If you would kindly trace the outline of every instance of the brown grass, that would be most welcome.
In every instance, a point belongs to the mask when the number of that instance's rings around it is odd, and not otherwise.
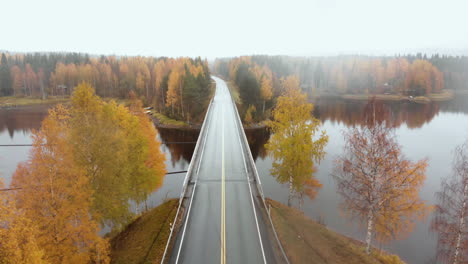
[[[403,263],[397,256],[384,253],[374,249],[371,256],[365,254],[364,246],[362,243],[334,232],[328,229],[324,226],[308,218],[301,212],[293,208],[290,208],[278,202],[268,199],[271,209],[272,218],[281,242],[291,263],[308,263],[312,264],[316,263],[351,264],[378,264]]]
[[[446,101],[450,100],[454,98],[454,94],[453,90],[445,89],[438,93],[432,93],[427,96],[433,101]]]
[[[46,104],[61,103],[69,101],[69,98],[55,97],[51,97],[51,96],[44,100],[40,99],[41,98],[25,97],[18,97],[9,96],[5,97],[0,97],[0,107],[19,106],[33,105],[42,104]]]
[[[160,263],[170,231],[170,222],[174,219],[177,209],[178,203],[178,199],[172,199],[143,214],[130,224],[121,232],[111,239],[111,263],[117,264]]]

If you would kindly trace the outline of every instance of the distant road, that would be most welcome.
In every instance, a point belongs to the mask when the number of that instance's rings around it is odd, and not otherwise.
[[[236,120],[235,106],[232,102],[226,83],[221,79],[213,77],[216,82],[216,91],[210,110],[207,115],[205,125],[206,132],[200,142],[202,144],[197,152],[198,157],[193,159],[193,172],[191,181],[192,191],[187,203],[185,218],[177,235],[175,244],[171,254],[170,263],[277,263],[275,247],[276,242],[271,239],[267,224],[269,220],[261,213],[261,200],[259,199],[253,176],[248,173],[247,165],[249,161],[246,155],[246,150],[241,143],[241,135],[243,131]]]

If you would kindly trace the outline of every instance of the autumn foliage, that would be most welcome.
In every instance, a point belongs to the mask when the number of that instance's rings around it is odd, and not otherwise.
[[[81,168],[75,163],[71,147],[67,141],[68,124],[65,120],[69,117],[68,111],[59,106],[49,112],[49,116],[44,120],[40,131],[35,132],[33,138],[33,147],[30,159],[27,163],[20,164],[13,178],[12,186],[23,187],[25,191],[18,191],[16,197],[18,206],[24,213],[24,217],[34,222],[38,229],[36,238],[38,246],[45,251],[45,259],[51,263],[86,263],[92,261],[99,263],[104,263],[108,262],[107,242],[98,235],[99,227],[90,214],[93,191],[89,183],[89,179]]]
[[[17,207],[14,195],[10,192],[0,192],[0,263],[30,263],[45,264],[50,262],[45,261],[44,252],[38,245],[36,237],[38,234],[38,228],[30,219],[26,218],[23,214]],[[0,188],[4,187],[0,178]]]
[[[394,129],[387,123],[388,113],[382,105],[373,100],[368,103],[366,111],[366,124],[352,128],[344,134],[345,140],[345,147],[344,152],[336,161],[335,170],[333,174],[337,184],[338,190],[343,199],[342,208],[348,213],[361,219],[367,230],[366,241],[368,254],[370,252],[371,240],[374,236],[380,241],[384,242],[399,237],[407,235],[413,228],[415,219],[419,219],[425,216],[428,211],[428,206],[419,197],[419,190],[424,183],[427,164],[427,160],[421,160],[417,162],[412,162],[404,157],[400,146],[397,142],[394,133]]]
[[[266,146],[274,160],[271,174],[276,177],[278,183],[287,183],[289,187],[288,207],[292,205],[292,199],[295,195],[301,197],[305,194],[312,199],[315,197],[321,185],[314,175],[315,169],[314,162],[319,162],[325,155],[324,148],[328,141],[328,137],[323,130],[319,135],[320,121],[311,116],[313,105],[307,102],[306,95],[300,92],[299,83],[297,77],[291,76],[283,81],[283,95],[279,97],[276,105],[273,111],[273,120],[267,123],[272,132],[272,135]],[[319,137],[314,139],[315,135]],[[302,198],[299,203],[302,204]]]
[[[239,88],[241,97],[251,96],[254,101],[262,102],[259,90],[264,81],[260,76],[268,76],[267,80],[271,80],[272,85],[273,97],[264,96],[267,103],[279,95],[280,79],[290,75],[298,75],[301,85],[301,89],[311,97],[317,96],[319,92],[325,94],[395,94],[409,96],[419,96],[440,92],[445,88],[456,88],[465,89],[462,82],[468,78],[468,74],[464,70],[468,61],[464,58],[451,58],[436,56],[428,58],[419,54],[415,56],[410,55],[389,57],[355,56],[305,57],[271,56],[249,56],[219,59],[215,63],[215,71],[234,82]],[[446,80],[451,85],[457,87],[446,86]],[[262,91],[262,95],[270,95]]]
[[[89,84],[81,83],[73,92],[71,107],[59,105],[49,111],[49,115],[42,123],[41,130],[33,132],[33,147],[28,161],[20,164],[13,177],[11,187],[16,188],[14,192],[0,192],[0,239],[0,260],[4,263],[109,263],[108,241],[100,236],[99,232],[103,226],[119,228],[128,223],[135,213],[129,209],[132,201],[139,207],[151,192],[160,187],[165,173],[164,156],[160,150],[160,144],[156,139],[156,131],[151,122],[143,112],[140,101],[133,95],[129,109],[114,102],[104,102],[94,94],[94,90]],[[3,243],[3,238],[7,239],[9,243]]]
[[[111,56],[91,57],[86,54],[67,53],[33,54],[16,54],[12,55],[3,53],[0,65],[0,96],[12,95],[17,96],[28,96],[45,98],[50,95],[67,97],[71,95],[75,87],[82,82],[87,82],[96,88],[96,94],[102,97],[127,98],[130,91],[134,92],[137,98],[143,101],[145,105],[152,105],[161,113],[168,115],[173,118],[190,122],[201,122],[211,94],[211,80],[207,62],[198,58],[134,57],[119,57]]]
[[[219,67],[223,67],[222,63],[227,63],[225,71],[227,72],[224,77],[229,78],[235,85],[239,91],[241,101],[241,105],[239,105],[240,113],[246,123],[256,122],[267,119],[269,116],[269,111],[273,105],[273,88],[275,80],[272,71],[266,66],[261,66],[253,62],[250,57],[244,55],[243,57],[235,58],[226,62],[219,60],[216,61],[215,67],[220,71]]]

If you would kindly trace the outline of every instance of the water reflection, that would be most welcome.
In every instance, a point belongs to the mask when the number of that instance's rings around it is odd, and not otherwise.
[[[425,103],[403,102],[382,102],[390,111],[390,121],[393,127],[398,127],[405,125],[409,128],[419,128],[428,123],[440,112],[459,113],[468,113],[468,105],[467,103],[468,97],[459,95],[456,99],[450,102],[433,102]],[[346,126],[359,125],[363,124],[364,109],[367,101],[348,101],[338,98],[322,98],[315,101],[315,110],[314,115],[323,121],[328,121],[345,124]]]
[[[440,188],[441,179],[451,173],[452,152],[456,145],[461,144],[468,134],[468,97],[459,97],[451,102],[425,104],[405,103],[385,103],[391,109],[390,120],[396,128],[397,139],[403,147],[403,152],[408,159],[419,160],[427,157],[429,161],[426,180],[420,192],[420,197],[429,204],[436,204],[435,194]],[[339,207],[340,200],[336,193],[336,185],[329,175],[333,168],[335,158],[342,152],[344,144],[342,132],[352,126],[364,123],[363,113],[366,102],[347,102],[336,99],[322,99],[317,102],[315,114],[321,119],[323,126],[330,138],[329,143],[326,149],[327,154],[315,174],[317,178],[323,185],[317,196],[313,201],[306,198],[303,209],[304,213],[313,219],[322,219],[329,228],[357,239],[364,240],[365,236],[357,221],[350,221],[342,216]],[[418,222],[413,231],[407,238],[391,242],[383,248],[402,257],[408,263],[437,263],[435,257],[437,242],[437,237],[429,231],[431,216],[424,221]],[[278,184],[270,172],[273,161],[267,154],[256,157],[256,163],[266,195],[285,204],[288,198],[288,186]],[[254,143],[251,147],[252,153],[266,153],[264,147]],[[268,130],[254,132],[259,134],[258,139],[267,138]],[[253,130],[250,137],[255,138]],[[255,142],[256,138],[249,141]]]
[[[173,167],[182,160],[188,162],[190,161],[195,147],[199,132],[199,130],[185,130],[162,128],[158,128],[159,139],[161,140],[163,148],[163,152],[168,152],[170,156],[170,160]]]
[[[39,129],[42,121],[45,117],[50,106],[46,105],[38,105],[36,106],[31,106],[18,108],[6,109],[0,109],[0,134],[3,134],[6,130],[11,140],[14,138],[14,134],[18,132],[29,133],[33,129]]]

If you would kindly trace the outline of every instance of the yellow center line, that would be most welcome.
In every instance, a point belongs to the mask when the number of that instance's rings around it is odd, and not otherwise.
[[[225,160],[224,161],[225,156],[224,149],[224,108],[223,108],[222,129],[222,173],[221,200],[221,233],[221,264],[225,264],[226,262],[226,243],[225,238],[226,240],[225,231],[225,168],[224,164]]]

